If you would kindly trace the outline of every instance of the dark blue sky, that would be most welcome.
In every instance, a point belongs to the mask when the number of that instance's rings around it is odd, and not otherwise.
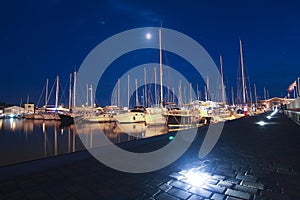
[[[163,27],[179,31],[193,38],[205,48],[217,64],[219,64],[219,54],[223,54],[223,64],[225,76],[225,82],[229,89],[232,86],[236,87],[239,68],[239,38],[243,40],[245,68],[252,86],[256,83],[258,95],[263,97],[263,87],[267,88],[271,96],[285,96],[289,85],[300,75],[299,59],[300,51],[300,17],[298,1],[224,1],[220,0],[204,1],[160,1],[156,0],[146,1],[124,1],[120,0],[98,1],[68,1],[64,0],[28,1],[11,1],[1,2],[0,13],[0,65],[1,69],[0,84],[0,102],[5,102],[19,104],[22,97],[24,103],[28,94],[31,101],[37,102],[47,77],[52,85],[57,74],[62,78],[62,88],[68,88],[69,73],[79,68],[83,60],[94,47],[109,37],[122,31],[138,27],[159,26],[162,20]]]

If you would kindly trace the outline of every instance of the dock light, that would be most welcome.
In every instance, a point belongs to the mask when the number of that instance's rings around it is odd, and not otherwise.
[[[146,39],[150,40],[152,37],[153,36],[149,33],[146,34]]]
[[[266,117],[267,119],[271,119],[278,111],[278,109],[275,109],[271,114]]]
[[[192,168],[192,169],[186,171],[184,170],[180,172],[178,172],[184,176],[185,177],[181,180],[187,183],[197,187],[201,187],[207,183],[207,182],[211,177],[206,173],[196,168]]]
[[[259,124],[257,125],[263,126],[267,124],[267,123],[263,121],[260,121],[256,123]]]
[[[174,136],[168,136],[170,137],[167,139],[172,140],[174,139]]]

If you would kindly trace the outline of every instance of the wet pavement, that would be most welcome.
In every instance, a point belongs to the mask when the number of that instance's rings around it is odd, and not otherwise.
[[[86,151],[58,157],[46,159],[0,168],[0,199],[158,199],[187,199],[191,200],[198,199],[230,200],[243,199],[273,199],[283,200],[288,199],[295,200],[300,199],[300,127],[282,114],[278,113],[272,119],[266,119],[267,114],[244,118],[237,120],[226,122],[221,137],[212,151],[205,158],[199,159],[198,153],[206,133],[207,127],[199,128],[197,136],[192,145],[184,155],[170,166],[154,172],[135,174],[120,172],[105,166],[91,156]],[[169,135],[126,143],[123,148],[136,152],[147,152],[167,144]],[[268,124],[260,125],[256,123],[263,120]]]

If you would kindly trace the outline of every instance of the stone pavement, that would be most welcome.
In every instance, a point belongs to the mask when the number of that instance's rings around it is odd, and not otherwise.
[[[257,200],[261,199],[296,200],[300,199],[300,131],[300,127],[282,114],[278,113],[272,119],[266,119],[266,113],[258,116],[246,117],[242,119],[226,122],[221,137],[213,150],[203,159],[198,158],[199,149],[206,133],[207,127],[199,128],[197,137],[187,152],[179,159],[168,167],[154,172],[135,174],[120,172],[107,167],[96,160],[85,152],[85,157],[80,153],[54,158],[31,162],[9,167],[5,169],[0,169],[0,173],[5,173],[0,182],[0,199],[154,199],[160,200],[165,199],[187,199],[191,200],[202,199],[227,200],[250,199]],[[136,141],[134,145],[129,145],[126,149],[137,152],[143,151],[150,151],[166,144],[168,140],[168,135],[140,141]],[[255,123],[262,120],[269,123],[262,126]],[[35,167],[35,170],[24,170],[26,168]],[[56,160],[68,160],[62,163]],[[40,162],[44,162],[44,165],[36,165]],[[35,166],[42,166],[37,170]]]

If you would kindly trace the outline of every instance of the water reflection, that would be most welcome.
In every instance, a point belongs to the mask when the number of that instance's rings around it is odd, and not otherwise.
[[[87,148],[95,148],[101,146],[103,142],[98,139],[100,134],[104,134],[108,138],[114,143],[119,143],[131,140],[135,140],[140,138],[151,137],[169,132],[167,126],[159,126],[147,127],[144,123],[130,124],[104,123],[84,123],[63,127],[61,122],[53,120],[48,121],[40,120],[12,119],[2,119],[0,122],[0,166],[4,166],[21,162],[59,155],[79,151],[85,149],[84,145],[81,142],[83,141]],[[82,140],[79,137],[79,133]]]
[[[29,120],[22,119],[4,119],[0,121],[0,145],[1,149],[0,154],[0,166],[3,166],[16,163],[37,159],[46,157],[57,156],[57,155],[69,153],[84,149],[84,148],[80,141],[76,136],[76,131],[71,127],[60,128],[60,122],[58,121]]]

